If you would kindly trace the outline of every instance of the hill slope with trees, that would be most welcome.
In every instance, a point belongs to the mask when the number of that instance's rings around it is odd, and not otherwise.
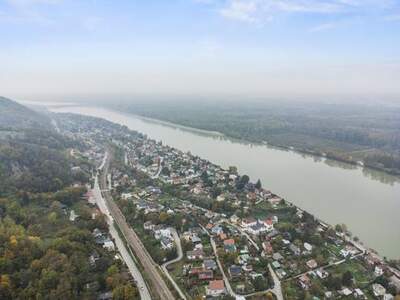
[[[96,229],[107,233],[108,226],[104,218],[85,198],[90,173],[94,167],[89,162],[76,159],[68,154],[70,147],[79,148],[83,146],[77,141],[73,141],[57,133],[49,127],[47,129],[27,127],[36,123],[36,115],[26,108],[2,99],[0,103],[0,123],[7,126],[0,138],[0,299],[97,299],[100,295],[110,293],[114,299],[139,299],[138,292],[123,262],[115,258],[115,252],[107,250],[100,244],[96,243],[95,236],[91,233]],[[27,114],[32,114],[32,118],[22,126],[12,124]],[[79,166],[81,173],[71,172],[73,166]],[[2,119],[7,107],[7,114],[19,114]],[[72,212],[77,218],[71,219]]]

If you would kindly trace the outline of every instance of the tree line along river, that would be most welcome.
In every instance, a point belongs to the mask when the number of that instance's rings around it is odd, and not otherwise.
[[[342,223],[346,224],[350,231],[369,247],[375,249],[383,256],[390,258],[400,258],[400,178],[381,172],[323,158],[302,154],[265,145],[244,143],[240,141],[229,139],[217,133],[201,131],[155,120],[146,119],[135,115],[118,112],[96,107],[66,106],[49,106],[53,112],[68,112],[99,117],[126,126],[131,129],[146,134],[152,139],[159,140],[168,145],[184,151],[188,151],[223,167],[236,166],[241,174],[248,174],[253,181],[260,179],[264,187],[281,196],[303,209],[313,214],[318,218],[332,225]]]

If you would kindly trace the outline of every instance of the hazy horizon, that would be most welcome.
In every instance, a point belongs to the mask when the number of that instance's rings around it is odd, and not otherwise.
[[[2,40],[0,51],[0,74],[2,95],[12,98],[31,100],[63,100],[81,95],[89,95],[93,98],[109,95],[115,97],[126,95],[216,97],[220,96],[262,98],[329,95],[333,97],[354,96],[384,97],[400,95],[400,36],[400,5],[398,1],[317,0],[210,0],[142,1],[95,1],[79,2],[68,0],[2,0],[0,4],[0,36]]]

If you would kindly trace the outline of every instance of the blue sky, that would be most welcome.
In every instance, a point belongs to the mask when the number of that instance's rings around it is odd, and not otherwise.
[[[0,90],[7,96],[33,98],[48,95],[52,96],[118,94],[124,95],[135,94],[248,95],[253,96],[327,94],[345,95],[350,94],[400,94],[400,5],[400,1],[390,0],[164,0],[119,1],[102,0],[0,0]]]

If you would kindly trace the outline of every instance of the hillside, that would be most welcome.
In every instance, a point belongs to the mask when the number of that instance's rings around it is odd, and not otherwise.
[[[71,177],[71,166],[76,163],[67,158],[65,154],[70,147],[80,147],[81,144],[57,133],[53,128],[49,118],[11,100],[4,98],[0,98],[0,196],[20,190],[32,192],[42,192],[55,191],[59,189],[63,186],[69,185],[75,179]]]
[[[105,240],[109,239],[107,223],[97,209],[89,205],[85,197],[86,189],[93,166],[90,162],[67,154],[70,148],[81,150],[82,142],[69,139],[53,130],[48,130],[52,127],[43,116],[9,100],[0,98],[0,124],[13,127],[0,132],[6,133],[0,141],[0,299],[97,299],[106,295],[111,295],[116,299],[138,299],[138,292],[131,280],[127,269],[115,256],[116,252],[105,249],[102,244],[97,242],[93,232],[96,228]],[[79,167],[79,172],[71,172],[72,167]],[[43,129],[46,123],[48,128]]]
[[[51,128],[50,121],[48,117],[30,109],[16,102],[6,98],[0,96],[0,128],[12,128],[17,129],[36,128],[40,128],[47,129]]]

